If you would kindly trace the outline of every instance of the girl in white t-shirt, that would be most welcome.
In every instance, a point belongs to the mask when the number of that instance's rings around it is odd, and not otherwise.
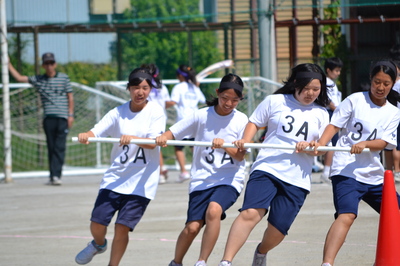
[[[114,145],[111,152],[111,165],[105,173],[101,183],[100,188],[91,216],[90,230],[94,239],[76,257],[76,263],[85,264],[91,261],[94,255],[102,253],[107,249],[106,230],[115,213],[118,212],[115,224],[114,235],[109,265],[118,265],[126,249],[129,239],[128,233],[133,230],[143,215],[149,202],[154,198],[158,184],[159,174],[159,148],[154,144],[130,144],[131,139],[153,139],[163,133],[165,129],[165,117],[163,109],[157,104],[147,101],[152,85],[152,76],[146,69],[138,68],[131,72],[127,86],[131,99],[130,101],[109,111],[90,131],[78,135],[79,142],[88,144],[88,137],[107,137],[120,138],[120,143]]]
[[[171,100],[177,104],[175,105],[177,112],[177,122],[184,118],[189,116],[198,109],[198,103],[203,104],[206,102],[205,97],[198,86],[198,83],[196,79],[196,72],[192,67],[184,65],[180,65],[176,72],[177,77],[180,82],[174,86],[171,92]],[[190,178],[190,174],[186,171],[185,166],[185,154],[183,150],[184,146],[174,146],[175,153],[180,169],[179,181],[182,182]],[[193,140],[193,136],[183,136],[183,140]]]
[[[398,95],[392,88],[396,80],[396,66],[390,61],[380,61],[372,65],[370,74],[371,80],[371,88],[367,91],[354,93],[347,97],[335,110],[330,123],[317,143],[312,141],[311,145],[317,147],[328,144],[333,135],[340,131],[337,147],[351,147],[351,152],[335,152],[331,169],[330,177],[332,181],[333,197],[335,208],[335,220],[327,234],[323,254],[323,266],[333,265],[336,256],[344,242],[347,234],[358,214],[358,205],[362,199],[376,211],[380,213],[384,169],[380,161],[380,151],[385,148],[392,148],[396,146],[397,126],[400,120],[400,112],[397,107],[392,104],[399,100]],[[361,153],[365,148],[369,148],[371,152]]]
[[[174,259],[170,262],[169,266],[180,266],[187,251],[200,230],[205,225],[199,259],[195,266],[204,266],[215,245],[219,235],[221,220],[225,218],[225,211],[234,204],[243,188],[245,176],[245,162],[244,158],[246,151],[240,151],[236,148],[221,148],[224,142],[230,143],[241,137],[248,120],[246,115],[235,109],[242,97],[243,83],[239,76],[233,74],[229,74],[223,77],[217,91],[217,98],[207,103],[208,107],[197,110],[171,127],[167,132],[156,138],[156,144],[166,146],[166,140],[179,139],[188,135],[199,141],[212,142],[213,147],[205,147],[195,146],[191,171],[191,179],[189,187],[189,204],[185,226],[178,238],[176,246]]]
[[[250,177],[247,183],[243,206],[239,215],[232,224],[220,266],[231,265],[233,258],[245,243],[252,230],[263,218],[269,210],[268,225],[261,242],[256,248],[252,265],[266,265],[266,253],[278,245],[283,240],[306,198],[310,190],[313,159],[314,152],[304,152],[310,141],[318,140],[329,121],[329,117],[325,107],[329,102],[326,85],[326,77],[323,71],[317,64],[300,64],[292,69],[292,72],[285,85],[260,103],[251,116],[243,134],[243,138],[234,142],[240,150],[244,150],[244,144],[250,142],[260,128],[266,127],[267,129],[263,143],[267,144],[296,146],[296,151],[291,151],[279,149],[261,149],[251,169]]]
[[[153,86],[151,90],[149,95],[148,100],[156,103],[161,106],[164,110],[165,116],[167,121],[167,114],[166,109],[176,104],[171,99],[167,87],[161,83],[159,76],[159,71],[158,67],[154,64],[144,64],[140,66],[147,69],[153,77]],[[164,164],[164,161],[162,153],[162,148],[160,151],[160,172],[159,183],[161,184],[166,183],[168,176],[168,171]]]

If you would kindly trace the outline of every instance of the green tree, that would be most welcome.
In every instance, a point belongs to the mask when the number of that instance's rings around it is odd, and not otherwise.
[[[201,31],[197,32],[184,32],[142,33],[121,33],[122,65],[123,76],[127,77],[130,71],[144,63],[154,63],[159,67],[162,78],[176,78],[175,72],[180,64],[185,64],[189,65],[189,39],[191,39],[191,48],[192,67],[198,72],[209,65],[222,59],[217,46],[218,39],[214,31]],[[149,0],[145,1],[135,0],[131,0],[132,10],[127,10],[124,15],[125,19],[129,20],[144,21],[155,21],[160,20],[161,23],[176,22],[180,20],[185,22],[202,21],[202,18],[195,18],[199,15],[198,0]],[[115,50],[113,56],[115,61],[116,56]]]

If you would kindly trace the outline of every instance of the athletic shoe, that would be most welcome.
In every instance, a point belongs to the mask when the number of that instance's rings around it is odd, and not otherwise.
[[[220,266],[232,266],[232,263],[228,261],[224,260],[222,261],[217,265]]]
[[[183,182],[189,179],[190,179],[190,174],[187,172],[183,172],[185,173],[180,173],[179,176],[178,182],[182,183]]]
[[[165,179],[169,178],[168,177],[168,170],[164,165],[161,169],[161,174],[165,176]]]
[[[183,266],[183,264],[181,264],[175,263],[175,262],[173,259],[168,266]]]
[[[77,264],[86,264],[90,262],[93,258],[95,255],[103,253],[107,250],[107,240],[105,240],[105,243],[103,247],[101,247],[94,242],[94,240],[93,240],[76,256],[75,260]]]
[[[266,266],[266,255],[268,254],[262,254],[258,252],[258,248],[260,244],[259,244],[255,250],[253,258],[253,261],[252,266]]]
[[[395,182],[398,183],[400,182],[400,172],[395,172],[394,175]]]
[[[166,183],[166,177],[162,174],[160,174],[159,180],[159,184],[163,184]]]
[[[331,181],[327,175],[323,174],[321,174],[320,178],[320,182],[323,183],[331,184]]]
[[[58,186],[62,184],[61,178],[59,177],[54,177],[52,183],[52,185]]]
[[[198,260],[194,266],[207,266],[206,262],[204,260],[200,260],[199,262]]]
[[[333,266],[329,263],[324,263],[320,266]]]

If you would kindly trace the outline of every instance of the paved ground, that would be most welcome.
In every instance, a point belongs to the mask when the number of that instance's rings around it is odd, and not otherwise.
[[[75,265],[74,257],[91,239],[89,228],[89,217],[98,189],[98,185],[101,179],[100,175],[75,177],[68,176],[64,178],[64,183],[61,187],[45,186],[47,178],[19,178],[8,184],[0,183],[0,265]],[[185,224],[187,201],[187,183],[176,183],[177,173],[171,171],[168,183],[159,186],[158,193],[155,200],[151,202],[142,220],[130,237],[130,244],[120,265],[146,265],[166,266],[173,257],[176,238]],[[313,182],[312,191],[285,240],[268,255],[268,266],[279,266],[299,265],[304,266],[312,265],[319,266],[321,261],[324,238],[333,220],[333,210],[330,185]],[[360,207],[359,216],[352,228],[343,247],[338,256],[335,266],[357,265],[362,266],[372,266],[375,259],[377,232],[380,217],[363,202]],[[237,214],[243,199],[242,194],[238,201],[227,213],[227,219],[223,221],[221,233],[217,244],[207,264],[217,266],[221,258],[231,223]],[[266,222],[262,221],[256,227],[234,261],[235,266],[250,266],[253,251],[260,239],[266,226]],[[191,247],[184,261],[184,266],[194,265],[199,252],[201,235],[199,235]],[[89,265],[108,265],[109,249],[106,253],[96,256]],[[112,238],[113,226],[109,226],[108,239]],[[317,180],[318,173],[312,177]]]

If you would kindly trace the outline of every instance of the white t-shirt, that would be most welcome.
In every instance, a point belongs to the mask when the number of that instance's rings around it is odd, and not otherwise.
[[[135,144],[124,145],[120,147],[118,143],[114,143],[111,153],[111,165],[105,173],[99,189],[107,189],[121,194],[142,196],[150,199],[154,199],[159,179],[159,158],[160,146],[153,149],[144,149]],[[96,137],[108,137],[119,138],[123,135],[131,135],[143,138],[154,138],[160,135],[164,132],[166,123],[163,109],[156,103],[150,102],[139,112],[132,112],[129,107],[130,101],[109,111],[91,130]]]
[[[362,141],[380,139],[389,143],[386,148],[392,149],[396,146],[397,126],[400,120],[400,110],[388,102],[383,106],[377,106],[371,100],[368,91],[353,93],[345,99],[334,112],[331,120],[331,124],[342,129],[339,133],[338,147],[349,147]],[[348,152],[335,152],[331,169],[331,176],[340,175],[355,179],[360,182],[373,185],[381,184],[383,180],[384,169],[380,161],[379,151],[373,151],[359,154],[351,154]]]
[[[164,110],[165,115],[167,115],[166,110],[166,103],[167,101],[171,101],[169,93],[167,88],[165,85],[161,85],[163,86],[159,89],[153,88],[152,89],[149,95],[148,100],[156,103],[160,105]]]
[[[327,86],[327,93],[329,98],[336,107],[341,103],[342,99],[341,100],[342,95],[340,91],[338,89],[336,84],[333,80],[328,77],[326,78]]]
[[[206,100],[204,95],[198,87],[191,83],[185,82],[180,82],[174,86],[171,92],[171,100],[176,102],[177,114],[177,122],[183,119],[184,117],[189,116],[195,111],[198,110],[198,103],[205,104]]]
[[[275,94],[267,96],[265,100],[259,104],[249,119],[249,121],[260,127],[267,127],[267,131],[263,143],[267,144],[290,145],[294,145],[301,141],[305,141],[318,140],[329,122],[329,116],[327,110],[323,107],[314,103],[308,105],[304,105],[297,101],[292,94]],[[257,170],[268,172],[283,181],[309,191],[311,187],[311,177],[313,161],[313,156],[303,153],[297,153],[292,150],[274,149],[262,148],[259,152],[255,162],[252,165],[251,172]]]
[[[194,146],[193,161],[191,171],[191,179],[189,187],[189,193],[195,191],[202,190],[221,185],[231,185],[240,193],[243,189],[245,177],[245,160],[239,161],[232,158],[226,153],[224,149],[213,149],[206,147]],[[235,109],[229,115],[221,116],[216,113],[214,106],[200,109],[174,125],[169,129],[177,140],[186,135],[194,136],[197,141],[212,142],[214,138],[219,138],[224,139],[225,143],[231,143],[236,140],[241,139],[245,127],[248,121],[247,115]]]

